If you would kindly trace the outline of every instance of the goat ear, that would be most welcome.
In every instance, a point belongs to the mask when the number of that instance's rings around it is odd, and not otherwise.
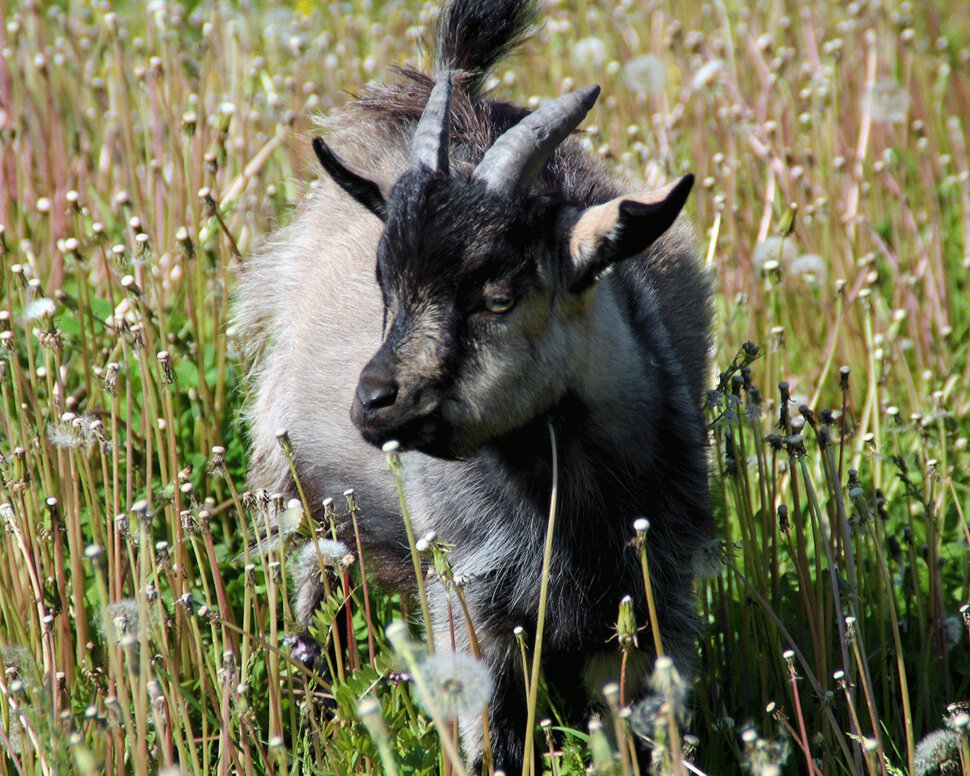
[[[345,163],[320,137],[314,137],[312,143],[313,149],[322,166],[335,182],[348,194],[382,221],[387,221],[386,204],[385,199],[380,189],[376,183],[359,175],[348,168]]]
[[[585,210],[574,225],[570,235],[569,252],[570,258],[569,289],[574,292],[581,292],[593,284],[614,263],[633,256],[645,250],[673,224],[683,207],[693,184],[694,176],[689,174],[659,190],[641,195],[620,197]]]

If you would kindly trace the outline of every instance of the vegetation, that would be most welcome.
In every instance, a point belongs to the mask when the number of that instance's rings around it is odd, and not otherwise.
[[[335,617],[351,617],[355,638],[331,665],[332,682],[296,663],[286,570],[287,536],[251,551],[273,494],[246,493],[243,371],[227,322],[235,269],[258,239],[286,220],[314,172],[309,145],[313,119],[370,80],[393,78],[390,67],[419,61],[438,6],[406,0],[317,4],[151,2],[113,11],[109,2],[0,4],[0,517],[0,773],[458,773],[449,712],[479,705],[484,677],[475,666],[424,654],[419,628],[386,627],[395,619],[420,623],[420,605],[361,586],[361,557],[326,554],[336,583],[314,631],[324,641]],[[496,93],[529,103],[596,80],[605,91],[582,132],[591,150],[650,185],[691,169],[702,183],[689,205],[718,288],[717,346],[709,400],[718,538],[699,562],[698,604],[707,625],[691,694],[662,662],[653,678],[668,707],[627,711],[617,695],[585,731],[565,729],[541,691],[534,739],[552,773],[633,772],[625,739],[644,735],[657,741],[657,767],[667,772],[956,773],[969,770],[966,703],[970,697],[970,451],[970,292],[970,16],[945,2],[734,0],[601,3],[551,0],[545,26],[523,53],[495,74]],[[418,539],[421,549],[447,581],[447,546]],[[367,509],[366,494],[334,494],[333,513]],[[648,623],[631,623],[620,607],[618,651]],[[304,505],[292,504],[290,530],[305,528]],[[630,539],[650,542],[642,523]],[[521,641],[525,664],[536,647]]]

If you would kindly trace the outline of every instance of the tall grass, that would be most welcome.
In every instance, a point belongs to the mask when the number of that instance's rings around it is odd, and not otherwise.
[[[473,668],[451,681],[414,633],[384,628],[394,620],[419,621],[421,604],[366,586],[359,551],[317,542],[332,588],[312,631],[325,642],[337,617],[349,618],[350,645],[323,655],[292,624],[287,531],[308,531],[307,503],[290,502],[279,538],[250,553],[278,495],[246,492],[242,365],[226,323],[234,272],[257,239],[285,220],[311,178],[310,120],[394,65],[418,61],[437,9],[412,2],[270,5],[153,2],[146,6],[66,1],[0,3],[0,517],[0,773],[461,772],[449,704],[478,698]],[[656,743],[657,768],[675,772],[925,773],[945,760],[968,772],[966,703],[970,694],[970,458],[968,454],[970,271],[970,18],[951,3],[619,2],[553,1],[545,9],[547,24],[525,52],[495,73],[496,92],[527,103],[596,80],[604,94],[582,131],[591,151],[651,185],[688,168],[703,182],[690,207],[718,288],[715,363],[708,400],[718,539],[698,561],[698,602],[707,626],[690,695],[662,660],[654,679],[668,709],[629,709],[618,687],[585,732],[560,725],[554,703],[538,694],[534,743],[552,774],[634,771],[629,742],[644,735]],[[460,568],[450,569],[445,541],[425,536],[414,549],[450,588],[455,617],[465,617]],[[327,503],[324,522],[368,507],[365,493]],[[617,649],[627,655],[640,627],[620,607]],[[542,648],[519,640],[525,670]],[[328,675],[303,667],[314,658],[331,663]],[[631,540],[649,542],[649,531],[631,526]]]

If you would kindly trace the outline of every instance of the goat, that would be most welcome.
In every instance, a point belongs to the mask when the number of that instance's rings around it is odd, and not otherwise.
[[[490,703],[491,748],[495,766],[511,774],[521,770],[526,714],[513,625],[535,630],[543,543],[552,480],[549,423],[557,435],[559,503],[548,596],[543,671],[569,717],[577,721],[604,682],[619,677],[619,652],[609,643],[621,598],[631,594],[640,623],[648,619],[638,553],[629,546],[636,517],[650,518],[648,552],[664,647],[683,675],[690,675],[698,621],[693,611],[691,562],[710,534],[708,463],[701,403],[709,344],[711,285],[697,257],[691,227],[678,217],[693,183],[689,175],[653,193],[628,195],[625,185],[570,137],[595,102],[599,87],[579,88],[531,111],[481,95],[492,65],[520,42],[536,22],[536,0],[449,0],[440,16],[434,77],[408,70],[403,84],[371,88],[326,119],[327,140],[315,138],[313,147],[328,176],[306,197],[292,225],[277,232],[242,266],[234,322],[253,362],[249,419],[252,438],[251,485],[294,495],[289,466],[277,443],[277,429],[288,429],[296,472],[312,505],[351,485],[360,494],[366,554],[385,583],[405,587],[415,584],[393,483],[375,446],[396,439],[406,452],[406,498],[417,534],[433,531],[454,546],[449,560],[468,580],[465,590],[480,647],[495,682]],[[318,575],[302,573],[294,611],[305,625],[322,596]],[[653,651],[645,648],[631,664],[626,697],[645,697]],[[434,584],[429,590],[436,641],[444,644],[448,627],[446,591]],[[481,720],[462,719],[462,746],[473,763],[482,758]],[[459,650],[468,650],[468,635],[460,622],[454,624]]]

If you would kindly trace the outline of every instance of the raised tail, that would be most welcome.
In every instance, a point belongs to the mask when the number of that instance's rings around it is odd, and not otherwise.
[[[539,15],[539,0],[448,0],[440,16],[434,65],[437,72],[447,69],[461,72],[462,87],[472,99],[478,98],[486,78],[494,66],[527,38],[534,31]]]

